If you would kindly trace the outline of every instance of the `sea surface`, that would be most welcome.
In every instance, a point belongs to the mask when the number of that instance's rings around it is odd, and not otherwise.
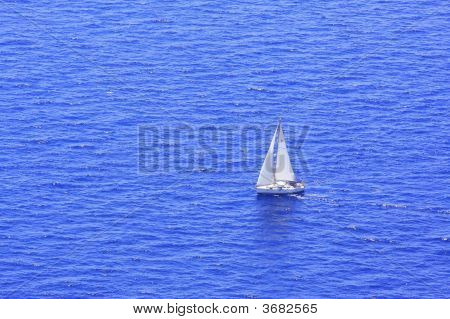
[[[334,0],[302,1],[122,1],[0,0],[0,298],[450,298],[450,8],[447,1]],[[278,119],[297,131],[286,138],[297,176],[307,183],[305,194],[292,196],[257,196],[254,187],[268,145],[265,141],[232,149],[224,146],[224,138],[198,134],[202,127],[232,127],[231,141],[238,141],[245,127],[266,128],[269,140]],[[162,137],[149,146],[143,136],[156,127],[172,129],[181,125],[191,128],[175,139]],[[198,154],[202,142],[213,165],[176,166],[169,156],[186,160],[185,154]],[[149,151],[170,167],[144,166]],[[172,152],[163,149],[166,145],[181,147]]]

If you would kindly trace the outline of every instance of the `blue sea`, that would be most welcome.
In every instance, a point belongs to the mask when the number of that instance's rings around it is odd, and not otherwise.
[[[0,0],[0,298],[450,298],[450,7],[445,0],[209,1],[122,1]],[[269,143],[229,150],[220,136],[204,144],[215,165],[141,169],[142,128],[171,128],[182,125],[192,128],[194,136],[203,127],[236,127],[231,140],[237,140],[243,127],[267,127],[268,141],[280,116],[285,126],[298,129],[286,139],[296,175],[307,184],[303,196],[257,196],[254,187]],[[163,139],[148,148],[171,164],[164,145],[184,145],[175,155],[182,159],[188,151],[197,152],[189,134],[181,134],[178,140]],[[248,152],[251,165],[242,165],[242,152]],[[202,134],[194,142],[203,143]]]

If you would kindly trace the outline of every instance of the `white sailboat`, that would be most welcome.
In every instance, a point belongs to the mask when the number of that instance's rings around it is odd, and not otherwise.
[[[304,182],[297,182],[290,160],[283,131],[280,120],[273,136],[269,149],[267,153],[257,181],[256,188],[257,193],[272,194],[287,194],[303,192],[305,188]],[[276,158],[274,159],[275,144],[277,144]]]

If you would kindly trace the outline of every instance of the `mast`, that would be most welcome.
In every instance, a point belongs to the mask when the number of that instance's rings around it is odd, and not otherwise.
[[[278,156],[279,146],[279,134],[281,126],[281,117],[278,118],[278,123],[277,127],[275,131],[275,136],[278,132],[277,147],[277,154],[275,159],[273,160],[275,161],[273,167],[273,179],[275,184],[276,182],[276,172]]]
[[[286,143],[284,135],[281,124],[281,120],[280,118],[277,130],[278,132],[278,140],[276,161],[275,170],[275,180],[292,181],[297,181],[293,170],[288,152]]]

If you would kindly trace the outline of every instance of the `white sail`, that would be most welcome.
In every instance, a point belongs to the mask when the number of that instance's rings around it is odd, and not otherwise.
[[[277,127],[273,136],[269,149],[267,153],[262,167],[260,171],[260,172],[256,186],[260,186],[267,185],[275,183],[275,179],[273,163],[274,146],[275,144],[278,128]]]
[[[296,181],[296,179],[290,160],[288,153],[285,139],[282,128],[280,122],[278,130],[279,130],[278,143],[277,157],[276,164],[275,179],[285,181]]]

